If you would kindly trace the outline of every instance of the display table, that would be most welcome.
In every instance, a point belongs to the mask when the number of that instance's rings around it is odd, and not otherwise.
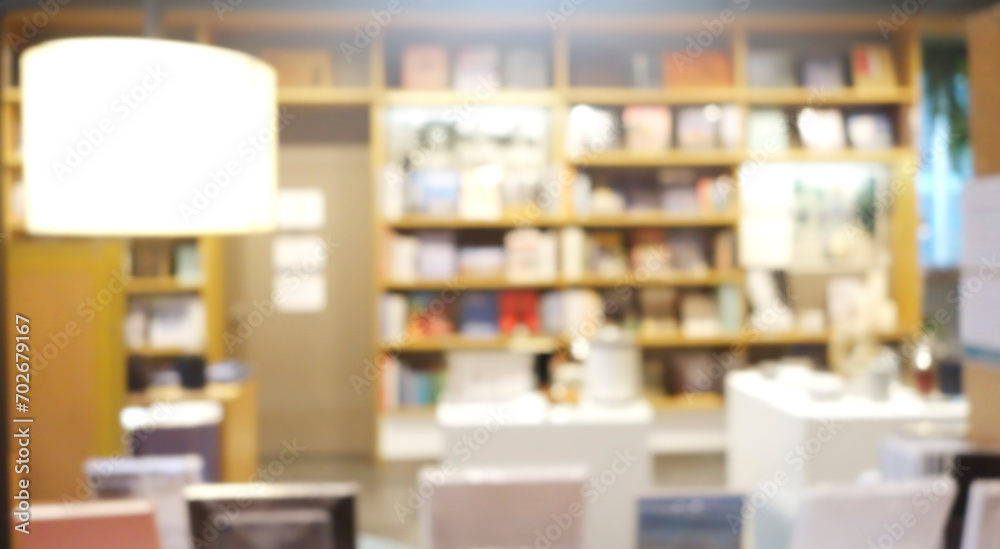
[[[637,542],[638,514],[638,497],[650,487],[652,465],[648,448],[648,438],[653,416],[652,408],[644,401],[618,406],[550,406],[538,396],[504,406],[473,404],[440,404],[437,410],[437,420],[444,434],[445,461],[450,461],[458,468],[492,467],[551,466],[565,465],[586,468],[591,482],[597,481],[596,497],[589,498],[584,521],[584,548],[635,547]]]
[[[864,397],[847,395],[835,400],[823,401],[813,399],[804,386],[768,380],[758,371],[733,372],[726,379],[727,451],[727,485],[731,489],[747,495],[747,513],[757,549],[781,549],[787,546],[796,509],[803,489],[823,483],[854,483],[863,472],[879,468],[879,446],[885,437],[903,431],[907,426],[923,423],[955,425],[967,421],[968,407],[965,401],[926,401],[910,390],[901,388],[893,391],[888,402],[876,402]]]

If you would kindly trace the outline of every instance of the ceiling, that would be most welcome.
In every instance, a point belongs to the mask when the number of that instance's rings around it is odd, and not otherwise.
[[[936,13],[967,13],[993,4],[996,0],[401,0],[408,12],[454,12],[477,13],[489,12],[516,13],[537,13],[542,16],[546,10],[558,10],[561,2],[568,5],[576,5],[580,13],[712,13],[732,6],[738,2],[742,5],[749,1],[748,11],[756,13],[867,13],[892,15],[894,4],[900,7],[906,2],[908,7],[917,4],[919,13],[924,15]],[[388,0],[227,0],[240,9],[293,10],[298,9],[322,9],[364,11],[384,8]],[[142,0],[73,0],[72,6],[115,7],[140,7]],[[165,9],[178,8],[196,8],[213,9],[213,2],[226,0],[159,0]],[[37,0],[0,0],[0,11],[37,5]]]

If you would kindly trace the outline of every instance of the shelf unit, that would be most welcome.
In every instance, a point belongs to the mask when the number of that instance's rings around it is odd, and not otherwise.
[[[112,441],[102,446],[101,452],[109,455],[121,451],[121,430],[118,413],[125,405],[148,405],[155,400],[150,393],[127,393],[126,379],[127,363],[132,358],[165,363],[178,358],[202,358],[207,365],[228,357],[223,336],[225,331],[223,241],[219,236],[181,239],[156,239],[161,242],[194,241],[200,258],[201,280],[195,284],[170,276],[134,276],[124,284],[120,297],[103,314],[107,317],[101,322],[118,329],[107,333],[117,343],[98,359],[102,376],[117,380],[118,387],[101,387],[102,404],[111,410],[96,428],[102,441]],[[128,275],[130,250],[137,241],[119,238],[69,239],[36,237],[26,234],[24,222],[14,209],[15,184],[22,178],[22,154],[17,150],[22,95],[15,78],[18,55],[10,41],[5,41],[0,47],[0,135],[0,207],[4,208],[2,232],[10,253],[35,255],[60,242],[71,242],[113,245],[120,252],[116,259],[117,271]],[[193,294],[204,302],[206,321],[205,346],[198,349],[147,347],[128,349],[123,338],[124,315],[131,300]],[[226,411],[222,427],[225,437],[222,473],[225,481],[246,481],[257,468],[257,401],[255,381],[208,388],[200,391],[181,391],[174,394],[157,393],[155,401],[188,399],[213,399],[222,402]],[[135,10],[109,10],[63,7],[58,17],[50,16],[28,43],[33,45],[49,38],[94,35],[143,35],[143,15]],[[164,22],[169,37],[208,42],[206,12],[184,12],[167,15]],[[327,101],[345,104],[351,96],[355,102],[368,102],[367,89],[353,96],[341,89],[329,94],[313,90],[283,90],[282,100],[292,103]],[[8,13],[3,20],[4,34],[10,36],[19,35],[23,17],[35,16],[36,10]],[[49,305],[70,314],[77,311],[77,302],[59,302],[59,295]],[[66,424],[62,438],[73,439],[75,426]],[[38,259],[35,267],[43,272],[47,267]],[[68,484],[65,491],[74,489]]]
[[[894,237],[891,283],[899,309],[898,331],[877,336],[885,342],[898,341],[920,330],[921,293],[915,236],[918,224],[913,186],[914,174],[905,167],[918,157],[909,120],[915,120],[914,108],[918,101],[919,37],[915,26],[897,33],[892,41],[901,82],[897,88],[870,91],[857,89],[813,90],[802,88],[753,89],[746,84],[746,61],[753,33],[814,32],[833,35],[871,33],[870,19],[853,17],[791,18],[776,25],[768,18],[742,17],[725,30],[734,70],[733,87],[688,89],[638,89],[618,87],[578,87],[571,84],[571,57],[575,33],[630,32],[667,32],[682,37],[702,30],[700,19],[589,18],[581,15],[558,26],[551,34],[552,89],[537,91],[501,90],[475,105],[534,105],[551,110],[551,159],[566,173],[591,169],[611,170],[668,167],[714,168],[730,172],[736,180],[738,167],[744,162],[760,160],[744,150],[634,152],[617,150],[571,156],[564,151],[565,122],[574,103],[613,106],[652,104],[675,106],[727,103],[736,105],[744,115],[750,108],[769,105],[788,108],[821,105],[835,107],[887,107],[898,110],[898,147],[877,151],[849,150],[824,152],[796,149],[768,155],[765,162],[870,162],[887,164],[907,183],[905,191],[896,197],[890,221]],[[581,227],[585,229],[678,228],[740,228],[738,212],[685,216],[633,213],[617,216],[580,216],[538,217],[525,221],[515,218],[488,221],[405,216],[399,219],[382,219],[378,206],[375,210],[378,257],[384,250],[386,232],[431,229],[500,231],[526,225],[539,228]],[[701,274],[689,273],[637,282],[626,275],[617,279],[586,276],[575,280],[513,281],[500,277],[488,279],[457,278],[440,281],[396,281],[384,278],[374,281],[376,299],[385,291],[403,292],[452,288],[491,289],[632,286],[711,286],[721,284],[742,285],[742,272],[709,271]],[[372,72],[383,80],[374,80],[371,109],[372,171],[378,175],[387,163],[384,109],[399,105],[422,106],[460,105],[469,95],[453,91],[409,91],[387,86],[384,46],[378,44]],[[673,335],[637,336],[644,349],[713,349],[742,346],[753,349],[780,347],[825,347],[831,340],[830,332],[727,334],[702,338]],[[377,352],[434,353],[457,349],[519,349],[517,336],[481,339],[449,337],[410,337],[404,343],[376,342]],[[433,421],[432,406],[421,413],[411,407],[404,410],[379,410],[379,456],[390,460],[394,453],[391,436],[407,436],[406,425],[420,420]],[[723,398],[698,394],[694,400],[676,396],[650,395],[658,415],[721,413]],[[696,451],[719,451],[721,438],[718,433],[680,439],[661,433],[657,440]],[[568,341],[562,336],[531,337],[531,346],[542,352],[567,347]],[[445,34],[454,31],[453,21],[418,21],[404,27]],[[429,424],[420,424],[410,435],[421,430],[430,442]]]
[[[799,150],[770,156],[766,161],[865,161],[890,163],[907,185],[895,198],[891,219],[893,258],[890,284],[899,307],[899,332],[882,336],[887,340],[906,338],[920,329],[921,293],[915,234],[918,226],[912,164],[917,162],[915,108],[919,99],[920,33],[931,26],[919,17],[892,35],[901,86],[871,93],[854,90],[810,90],[802,88],[752,89],[746,85],[746,62],[750,36],[756,33],[872,34],[871,16],[759,16],[740,14],[725,27],[722,37],[734,63],[734,86],[695,89],[642,89],[570,85],[572,37],[597,33],[665,34],[682,39],[703,30],[703,17],[574,16],[552,29],[542,17],[469,15],[463,16],[404,14],[397,16],[367,47],[368,86],[355,87],[280,88],[278,98],[282,105],[315,108],[357,108],[368,109],[372,175],[376,182],[386,162],[385,110],[395,105],[457,106],[468,100],[468,94],[454,91],[407,91],[389,85],[386,45],[393,37],[414,31],[431,35],[455,33],[476,39],[480,33],[516,31],[544,34],[550,47],[551,87],[543,90],[500,90],[478,101],[477,105],[530,105],[548,108],[552,116],[552,160],[567,173],[588,168],[716,167],[733,171],[750,157],[743,151],[688,152],[675,150],[652,154],[618,151],[569,157],[564,150],[564,128],[570,105],[581,103],[600,105],[661,104],[665,105],[736,104],[744,113],[753,106],[806,106],[819,99],[830,106],[889,106],[901,110],[901,145],[893,150],[872,152],[850,150],[826,153]],[[169,35],[216,43],[221,33],[259,31],[343,34],[370,21],[369,13],[296,12],[266,13],[240,8],[220,19],[212,10],[169,10],[162,21]],[[456,337],[381,342],[377,322],[372,327],[374,353],[393,352],[421,353],[460,349],[516,349],[550,352],[567,343],[559,337],[503,337],[480,340]],[[534,227],[632,228],[639,227],[692,228],[739,227],[736,213],[688,217],[645,215],[533,218],[527,224]],[[768,334],[755,339],[738,334],[706,338],[674,336],[640,337],[641,345],[651,348],[712,348],[732,345],[765,346],[826,345],[830,334]],[[141,12],[125,10],[94,10],[64,6],[69,15],[52,18],[46,32],[89,34],[105,30],[138,34],[142,26]],[[394,220],[382,220],[377,198],[372,207],[376,258],[382,255],[385,231],[430,229],[501,230],[523,225],[525,220],[514,218],[491,221],[410,217]],[[21,165],[16,150],[0,149],[0,201],[5,209],[5,234],[23,234],[23,226],[10,213],[12,187]],[[4,43],[1,82],[4,144],[10,143],[20,96],[12,77],[13,51]],[[399,283],[376,277],[371,294],[373,304],[387,288],[413,290],[437,287],[437,282]],[[135,293],[190,291],[167,280],[136,281]],[[378,427],[392,415],[427,420],[432,410],[376,411]],[[735,275],[715,273],[704,281],[680,276],[671,283],[716,284]],[[482,279],[470,283],[478,287],[525,287],[526,283]],[[659,413],[670,414],[679,407],[654,398]],[[13,13],[5,20],[9,31],[19,20],[25,13]],[[586,278],[573,284],[600,286],[608,281]],[[717,410],[721,399],[700,407]],[[566,281],[554,281],[546,287],[566,287]],[[376,438],[382,442],[393,434],[383,431]],[[205,350],[211,357],[222,348]],[[379,447],[376,454],[390,459]]]

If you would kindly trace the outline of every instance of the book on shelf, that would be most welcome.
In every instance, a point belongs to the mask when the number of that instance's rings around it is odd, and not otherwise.
[[[479,245],[475,246],[462,246],[459,250],[459,272],[460,276],[488,278],[504,276],[505,268],[505,252],[502,246]]]
[[[443,217],[453,217],[458,213],[460,197],[463,191],[461,174],[455,170],[447,168],[438,168],[430,169],[424,168],[412,170],[407,177],[408,189],[412,198],[410,210],[416,213],[432,216]]]
[[[730,270],[736,268],[735,253],[735,236],[732,230],[721,230],[714,235],[714,265],[716,269],[723,270]]]
[[[452,300],[444,299],[439,292],[422,291],[409,294],[409,305],[407,333],[412,336],[422,337],[451,335],[455,333],[454,321],[456,303]]]
[[[449,80],[449,66],[448,51],[444,46],[429,44],[412,44],[404,47],[402,54],[402,64],[401,85],[403,89],[420,90],[442,90],[448,88]]]
[[[503,87],[517,89],[544,89],[550,85],[548,64],[544,53],[540,49],[519,46],[509,49],[504,56],[503,65]]]
[[[719,147],[729,150],[737,149],[740,145],[743,135],[743,110],[740,106],[733,104],[725,104],[720,107],[721,111],[721,116],[718,131]]]
[[[833,108],[818,109],[810,108],[805,108],[799,111],[797,118],[797,124],[802,145],[807,149],[818,151],[842,150],[846,148],[846,137],[843,113],[839,109]]]
[[[669,250],[667,244],[666,232],[662,229],[650,228],[632,230],[631,236],[631,269],[637,273],[642,273],[646,276],[653,276],[665,272],[669,269]]]
[[[843,59],[840,55],[828,54],[811,54],[802,59],[802,84],[805,88],[818,91],[838,89],[846,86],[845,71]]]
[[[452,87],[456,90],[468,92],[472,92],[486,84],[493,85],[500,82],[500,51],[496,46],[478,45],[461,48],[456,54],[452,74]]]
[[[636,51],[631,54],[630,63],[631,72],[630,75],[630,83],[633,88],[656,88],[662,86],[662,77],[660,71],[660,65],[656,61],[655,56],[645,51]]]
[[[796,75],[795,57],[793,52],[787,49],[760,48],[750,50],[747,59],[747,79],[749,87],[795,87],[799,84]]]
[[[585,266],[586,232],[580,227],[564,227],[560,232],[559,253],[560,251],[560,272],[563,279],[572,280],[578,279],[584,274]]]
[[[417,367],[393,355],[382,355],[382,374],[380,378],[380,403],[383,410],[389,411],[403,407],[424,407],[436,404],[444,386],[444,371],[440,368]]]
[[[418,279],[417,264],[420,248],[420,240],[415,236],[407,234],[392,233],[389,240],[390,258],[390,266],[389,273],[392,280],[400,282],[412,281]]]
[[[620,132],[618,115],[610,108],[587,105],[575,105],[570,111],[566,135],[566,151],[568,155],[575,156],[595,152],[601,152],[620,148]]]
[[[655,287],[657,288],[642,288],[639,292],[639,303],[641,315],[640,326],[640,333],[647,336],[654,336],[666,334],[675,334],[679,331],[677,316],[678,291],[674,288]]]
[[[623,109],[622,119],[625,136],[625,147],[630,150],[639,151],[662,151],[670,147],[671,125],[671,113],[668,107],[662,106],[630,105]]]
[[[681,333],[686,337],[696,338],[717,336],[722,332],[722,328],[716,296],[707,293],[696,291],[688,291],[681,295],[679,304],[681,327]]]
[[[557,244],[555,232],[533,229],[516,229],[506,233],[504,237],[504,243],[506,255],[506,274],[509,280],[554,280],[557,275]]]
[[[186,241],[177,243],[174,249],[173,276],[179,284],[186,285],[200,284],[203,280],[203,276],[200,249],[197,242],[191,241]]]
[[[587,234],[588,272],[598,276],[609,277],[622,276],[628,271],[627,260],[623,233],[619,231],[593,231]]]
[[[488,291],[468,291],[463,294],[460,301],[461,317],[460,332],[467,337],[487,337],[496,336],[500,329],[500,311],[497,292]]]
[[[730,334],[735,334],[739,331],[743,318],[742,312],[743,308],[743,303],[740,290],[735,284],[723,284],[718,287],[718,310],[720,321],[720,328],[723,333]]]
[[[534,355],[527,353],[513,353],[507,350],[482,350],[478,351],[449,351],[444,354],[446,368],[445,387],[441,396],[443,401],[451,403],[469,402],[473,403],[496,402],[507,402],[529,394],[535,390]]]
[[[334,59],[331,51],[320,48],[269,48],[259,51],[259,57],[273,67],[277,74],[279,86],[286,87],[331,87],[335,85],[334,78]]]
[[[854,112],[847,115],[847,134],[852,148],[862,150],[883,150],[892,148],[894,144],[893,125],[888,112]]]
[[[539,333],[541,328],[539,312],[539,296],[537,292],[530,290],[502,291],[499,296],[499,329],[503,334]]]
[[[791,130],[787,116],[781,109],[773,108],[759,108],[750,110],[747,119],[747,139],[746,143],[747,149],[753,153],[761,154],[765,153],[787,151],[791,145]]]
[[[622,214],[626,208],[626,199],[622,189],[603,184],[599,184],[592,190],[589,202],[589,213],[596,215],[603,215],[612,216]]]
[[[722,393],[723,376],[712,374],[717,370],[718,365],[710,353],[701,351],[680,352],[673,357],[671,366],[672,378],[670,384],[675,395],[686,395],[712,393]]]
[[[585,216],[589,214],[591,210],[592,180],[590,176],[584,172],[577,172],[574,177],[573,184],[573,212],[578,216]]]
[[[458,271],[458,258],[457,235],[454,231],[421,231],[417,233],[418,242],[417,263],[417,272],[419,277],[423,279],[444,279],[456,276]]]
[[[539,313],[542,332],[555,335],[563,333],[565,324],[563,318],[564,309],[563,292],[556,290],[541,292],[539,304]]]
[[[200,296],[185,295],[146,297],[133,299],[129,304],[129,310],[126,315],[125,332],[126,341],[130,348],[135,350],[147,347],[155,349],[181,349],[195,351],[205,347],[207,323],[205,303]]]
[[[696,212],[700,209],[701,203],[701,199],[698,187],[689,185],[675,185],[664,188],[662,192],[662,210],[666,212],[682,214]]]
[[[733,72],[730,56],[723,52],[714,50],[704,50],[700,56],[690,56],[684,50],[664,52],[662,58],[662,69],[664,85],[668,88],[732,87],[733,83]]]
[[[503,170],[497,165],[490,165],[470,170],[464,170],[461,175],[461,187],[459,205],[459,216],[464,219],[489,220],[498,220],[503,217],[503,201],[501,195],[503,176]]]
[[[708,251],[709,246],[705,232],[700,230],[678,229],[670,232],[668,242],[671,266],[676,269],[689,272],[707,270],[709,266]]]
[[[380,328],[382,340],[390,342],[399,341],[406,336],[408,331],[409,313],[409,304],[407,298],[404,294],[391,292],[383,295],[380,304]]]
[[[680,149],[689,150],[704,150],[717,148],[719,141],[719,120],[721,116],[721,111],[718,118],[713,115],[712,105],[704,107],[682,107],[677,110],[677,144]]]
[[[898,82],[892,50],[888,46],[867,44],[854,45],[851,52],[852,66],[852,78],[854,87],[861,89],[878,89],[893,88],[898,86]]]
[[[662,191],[655,186],[643,182],[643,184],[634,184],[626,186],[627,210],[630,212],[656,212],[661,209]]]

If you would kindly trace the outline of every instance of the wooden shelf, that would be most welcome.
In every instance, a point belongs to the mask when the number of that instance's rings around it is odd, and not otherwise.
[[[514,228],[522,226],[531,227],[557,227],[574,224],[567,219],[548,217],[539,217],[534,219],[509,217],[496,220],[485,220],[463,219],[408,215],[400,219],[383,221],[384,224],[392,228],[402,230],[437,229],[503,229]]]
[[[672,150],[659,152],[650,152],[623,150],[618,150],[599,153],[584,153],[571,157],[570,162],[577,166],[614,167],[704,166],[729,166],[738,164],[744,161],[744,155],[737,151],[723,150],[691,151]]]
[[[570,103],[577,103],[603,105],[664,104],[695,104],[728,103],[735,102],[740,98],[736,88],[728,87],[719,88],[652,88],[648,89],[634,88],[570,88],[567,93],[567,98]]]
[[[179,282],[175,277],[136,277],[126,285],[126,292],[130,294],[146,294],[169,293],[196,292],[201,290],[201,284],[188,284]]]
[[[435,352],[451,350],[505,350],[542,353],[553,352],[559,345],[558,338],[547,336],[503,336],[487,338],[470,338],[459,335],[449,335],[432,337],[412,338],[402,344],[398,344],[391,342],[385,342],[379,347],[383,353],[387,350],[405,352]]]
[[[551,90],[530,90],[498,89],[492,92],[472,90],[468,91],[448,90],[415,90],[389,89],[384,92],[382,98],[385,103],[391,105],[444,105],[459,108],[473,108],[479,105],[550,105],[555,104],[557,95]]]
[[[850,149],[826,151],[820,151],[801,149],[794,149],[769,155],[767,162],[864,162],[893,163],[905,160],[907,156],[917,154],[910,149],[897,147],[883,150],[862,150]]]
[[[713,212],[685,214],[646,212],[626,212],[618,215],[599,215],[571,218],[540,217],[535,219],[513,217],[496,220],[471,220],[422,216],[407,216],[400,219],[382,221],[386,226],[399,230],[441,229],[508,229],[520,227],[553,227],[576,226],[592,228],[681,227],[725,227],[738,225],[738,214]]]
[[[673,214],[649,212],[635,212],[605,216],[597,215],[577,218],[569,221],[566,225],[577,225],[590,228],[599,228],[670,227],[721,227],[734,226],[738,224],[739,219],[737,213],[720,213],[714,212],[690,214]]]
[[[580,286],[585,287],[647,287],[670,286],[711,286],[730,283],[738,283],[742,281],[742,272],[738,270],[717,270],[695,271],[689,272],[677,270],[670,272],[651,274],[640,279],[636,273],[631,272],[621,276],[606,276],[586,275],[578,279],[567,279],[562,281],[561,286],[566,287]]]
[[[374,92],[369,88],[339,88],[286,87],[278,89],[278,100],[281,105],[312,105],[316,106],[329,105],[367,105],[371,103]]]
[[[9,104],[13,104],[21,102],[21,92],[20,88],[16,87],[6,87],[3,91],[3,103]]]
[[[640,279],[636,274],[631,272],[618,276],[608,276],[588,275],[573,279],[512,280],[505,277],[457,277],[450,279],[407,281],[385,281],[384,289],[392,291],[406,291],[460,289],[498,289],[593,287],[645,287],[668,286],[710,286],[729,283],[739,283],[743,278],[740,270],[708,270],[704,271],[685,272],[679,271],[645,276]]]
[[[646,393],[645,398],[655,410],[660,411],[708,410],[716,410],[724,408],[724,400],[722,396],[714,393],[691,394],[685,395],[669,395]]]
[[[184,357],[198,357],[206,355],[204,350],[195,350],[175,348],[158,348],[147,347],[139,349],[129,349],[125,352],[128,356],[132,356],[148,358],[161,358]]]
[[[22,155],[20,151],[5,151],[3,154],[3,163],[4,167],[11,168],[23,168],[23,159]]]
[[[793,105],[810,106],[820,108],[824,106],[853,105],[906,104],[914,102],[917,98],[911,88],[899,87],[900,88],[869,89],[843,88],[839,89],[779,88],[747,88],[744,92],[745,100],[752,105]]]
[[[201,400],[228,401],[236,400],[242,396],[245,390],[245,385],[242,381],[232,383],[208,383],[203,389],[187,389],[179,387],[152,388],[140,393],[129,393],[126,398],[126,406],[149,406],[161,402],[167,402]]]

